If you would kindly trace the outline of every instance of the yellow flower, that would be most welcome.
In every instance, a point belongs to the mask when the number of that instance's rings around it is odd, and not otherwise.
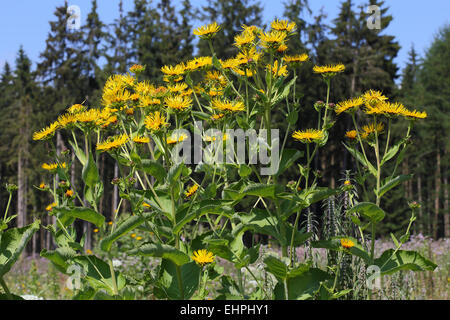
[[[280,45],[277,49],[276,48],[277,52],[281,53],[285,52],[288,48],[286,44],[282,43],[284,44],[280,44]]]
[[[108,225],[112,225],[113,223],[114,222],[110,221],[109,220]]]
[[[69,113],[59,116],[57,121],[59,124],[61,128],[65,128],[74,124],[77,122],[77,115],[72,113]]]
[[[392,103],[384,101],[379,102],[375,101],[375,103],[367,103],[366,106],[366,113],[369,114],[379,114],[389,116],[395,116],[404,115],[409,111],[405,108],[403,104],[399,103]]]
[[[167,66],[167,65],[162,67],[161,70],[163,73],[169,76],[179,76],[184,74],[185,70],[185,65],[182,63],[179,64],[174,66]]]
[[[423,119],[427,118],[427,114],[424,110],[424,112],[420,112],[415,110],[413,111],[409,111],[409,110],[403,114],[405,117],[413,119]]]
[[[195,184],[190,187],[189,187],[185,193],[185,197],[188,198],[191,196],[198,190],[199,186],[196,184]]]
[[[354,246],[354,242],[351,239],[343,238],[339,241],[341,242],[341,246],[346,249],[348,249]]]
[[[288,75],[287,66],[285,65],[278,65],[278,61],[275,61],[272,67],[269,65],[266,66],[266,69],[271,70],[272,74],[275,76],[282,76],[286,77]]]
[[[147,203],[145,203],[145,202],[141,205],[147,208],[151,208],[151,205]]]
[[[130,72],[135,73],[135,74],[143,72],[145,70],[145,66],[139,65],[140,64],[136,64],[129,68]]]
[[[89,249],[87,249],[86,252],[88,255],[92,255],[94,253]]]
[[[357,131],[355,130],[349,130],[351,131],[347,131],[345,134],[345,138],[346,137],[350,139],[356,139],[357,135]]]
[[[52,163],[50,164],[44,163],[42,164],[42,168],[49,171],[56,170],[58,168],[66,168],[66,163],[64,162],[60,164],[56,163]]]
[[[213,253],[206,250],[206,249],[202,249],[193,252],[193,256],[190,257],[198,264],[203,267],[204,266],[210,263],[214,262],[215,257],[214,257]]]
[[[167,97],[164,101],[168,108],[178,111],[183,111],[187,109],[192,106],[192,99],[188,97],[178,96],[174,96],[172,97]]]
[[[259,36],[262,42],[261,44],[264,48],[269,49],[277,49],[280,45],[284,43],[284,41],[286,38],[286,33],[274,30],[275,31],[265,32],[267,33],[262,32]]]
[[[244,31],[240,34],[235,36],[234,39],[235,43],[233,44],[237,47],[247,46],[251,44],[252,44],[255,39],[255,35],[253,32],[245,31]]]
[[[133,141],[137,143],[143,143],[141,144],[148,143],[150,142],[150,138],[146,137],[138,136],[133,138]]]
[[[241,63],[242,62],[238,59],[234,58],[231,58],[224,61],[220,61],[222,69],[233,69],[238,67]]]
[[[67,109],[67,112],[71,114],[73,114],[81,112],[85,110],[87,108],[85,107],[81,104],[75,104],[73,105]]]
[[[53,136],[55,132],[58,128],[59,127],[59,123],[58,122],[54,122],[47,127],[43,129],[40,131],[34,133],[33,136],[33,140],[45,140],[53,137]]]
[[[360,106],[364,104],[364,100],[360,97],[356,97],[358,98],[351,99],[338,103],[336,107],[335,111],[337,114],[341,114],[343,112],[352,112],[357,110]]]
[[[97,144],[97,145],[96,149],[101,151],[101,152],[113,150],[118,148],[125,144],[128,140],[129,139],[127,135],[126,134],[122,134],[122,135],[110,137],[104,142]]]
[[[285,55],[283,58],[284,61],[289,64],[299,64],[308,60],[309,58],[309,57],[306,53],[298,55],[291,56]]]
[[[193,34],[198,36],[202,39],[210,39],[214,37],[216,33],[220,30],[220,26],[215,22],[214,23],[199,27],[200,28],[194,29]]]
[[[336,65],[314,66],[313,69],[314,72],[317,73],[325,75],[333,75],[337,73],[343,72],[345,70],[345,66],[342,64],[338,64]]]
[[[217,71],[208,71],[205,75],[204,77],[206,80],[219,83],[221,85],[225,85],[227,84],[227,80],[226,79],[222,74]]]
[[[189,86],[185,83],[178,83],[176,84],[171,86],[170,84],[168,87],[169,91],[173,93],[179,93],[187,89],[188,87]]]
[[[135,238],[136,236],[135,232],[134,234],[133,232],[130,236],[132,237],[130,238]]]
[[[225,115],[223,113],[219,113],[221,114],[213,115],[212,114],[211,119],[214,120],[218,120],[222,119]]]
[[[209,142],[216,141],[217,139],[217,137],[215,136],[205,136],[204,139],[204,141]],[[227,135],[225,134],[222,135],[222,140],[225,141],[227,140]]]
[[[43,181],[39,186],[39,188],[44,189],[47,187]]]
[[[257,51],[258,50],[254,47],[250,47],[252,48],[242,50],[236,57],[236,59],[240,61],[241,64],[258,63],[262,55],[262,53]]]
[[[212,57],[207,56],[205,57],[198,57],[191,60],[186,63],[186,65],[185,70],[190,71],[194,71],[201,68],[208,67],[212,66]]]
[[[351,182],[349,180],[345,180],[344,183],[344,185],[351,185]]]
[[[69,189],[69,190],[66,191],[65,196],[70,198],[71,197],[73,196],[74,192],[74,191]]]
[[[135,239],[139,241],[143,239],[142,238],[141,236],[137,236],[139,237],[135,237],[137,238]]]
[[[363,126],[362,129],[361,138],[364,139],[368,138],[370,134],[377,133],[379,134],[380,133],[384,130],[384,124],[382,123],[376,123],[378,124],[371,123],[373,124]]]
[[[365,101],[366,104],[370,104],[375,103],[382,102],[386,100],[388,100],[388,98],[383,95],[380,91],[376,91],[371,89],[363,94],[363,96],[362,96]]]
[[[139,99],[139,103],[138,107],[144,107],[142,108],[148,107],[153,105],[157,105],[161,103],[160,99],[155,98],[148,96],[144,96]]]
[[[166,123],[166,118],[158,111],[155,112],[150,114],[145,118],[145,122],[144,123],[147,129],[151,131],[157,131],[168,125],[167,121]]]
[[[98,233],[99,232],[99,228],[98,230],[97,228],[93,230],[94,233]]]
[[[174,136],[167,138],[166,142],[170,145],[173,144],[177,144],[175,143],[181,142],[188,138],[189,137],[185,134],[182,134],[178,136]]]
[[[219,110],[222,111],[226,111],[235,112],[244,111],[245,109],[243,102],[240,101],[238,102],[222,101],[218,99],[214,99],[212,102],[214,108]]]
[[[52,203],[46,207],[46,211],[50,211],[49,212],[53,210],[53,208],[57,206],[58,205],[54,202]]]
[[[294,22],[290,22],[286,20],[281,20],[275,19],[271,24],[271,28],[278,31],[282,31],[293,32],[296,28],[296,23]]]
[[[324,134],[323,131],[314,129],[308,129],[304,131],[295,131],[292,135],[293,138],[303,143],[319,142],[320,141],[324,138]]]

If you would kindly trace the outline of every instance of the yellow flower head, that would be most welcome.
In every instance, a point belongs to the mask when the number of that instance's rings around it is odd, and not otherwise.
[[[81,104],[75,104],[73,105],[67,109],[67,111],[68,113],[73,114],[81,112],[85,110],[87,108]]]
[[[137,74],[143,72],[145,70],[145,66],[139,65],[140,64],[136,64],[134,65],[129,69],[131,73]]]
[[[198,36],[202,39],[209,39],[213,38],[220,29],[220,26],[215,22],[211,23],[213,24],[207,24],[209,25],[202,26],[196,29],[194,29],[193,33]]]
[[[207,81],[216,82],[221,85],[225,85],[227,84],[227,80],[226,79],[222,74],[217,71],[208,71],[205,75],[204,77]]]
[[[364,104],[364,100],[360,97],[356,97],[358,98],[351,99],[338,103],[336,109],[335,107],[335,111],[337,114],[341,114],[343,112],[353,112],[357,110],[360,106]]]
[[[298,55],[291,56],[285,55],[283,58],[283,60],[287,63],[291,65],[297,66],[306,61],[310,58],[309,57],[306,53]]]
[[[86,252],[88,255],[92,255],[93,254],[92,250],[88,249],[87,248]]]
[[[150,114],[145,118],[145,122],[144,122],[147,129],[151,131],[157,131],[168,125],[165,116],[161,115],[162,114],[158,111],[155,112]]]
[[[247,48],[238,53],[239,54],[235,58],[240,61],[241,64],[258,63],[262,55],[262,53],[257,51],[258,50],[254,47],[250,47],[252,48]]]
[[[142,136],[137,136],[133,138],[133,141],[136,143],[141,144],[145,144],[150,142],[150,139],[148,137]]]
[[[65,196],[69,198],[73,196],[74,195],[74,191],[69,189],[69,191],[68,189],[65,193]]]
[[[185,65],[182,63],[179,64],[174,66],[167,66],[167,65],[162,67],[161,70],[163,73],[169,76],[180,76],[184,74],[185,70]]]
[[[178,84],[170,85],[168,87],[169,91],[173,93],[179,93],[187,89],[188,87],[189,86],[185,83],[176,83]]]
[[[201,249],[193,252],[193,256],[190,257],[198,264],[203,267],[204,266],[210,263],[214,262],[215,257],[212,252],[210,252],[205,249]]]
[[[98,233],[99,232],[99,228],[98,230],[97,228],[93,230],[94,233]]]
[[[39,186],[40,189],[45,189],[47,187],[45,183],[43,181]]]
[[[56,170],[58,168],[66,168],[66,163],[64,162],[60,164],[56,163],[53,163],[49,164],[45,163],[42,164],[42,168],[46,170],[51,171]]]
[[[46,140],[52,138],[55,132],[58,128],[59,127],[59,123],[58,122],[54,122],[47,127],[43,129],[40,131],[34,133],[33,136],[33,140]]]
[[[182,142],[188,138],[189,137],[185,134],[182,134],[178,135],[174,135],[170,137],[168,137],[166,141],[168,145],[179,143],[177,142]]]
[[[211,116],[211,119],[216,121],[221,119],[226,115],[222,113],[219,114],[216,114]]]
[[[427,114],[424,110],[424,112],[420,112],[416,110],[412,111],[409,111],[409,110],[403,114],[406,117],[414,120],[419,119],[423,119],[427,118]]]
[[[347,138],[352,140],[356,139],[357,135],[357,131],[355,130],[349,130],[351,131],[347,131],[345,134],[345,138],[346,136]]]
[[[179,96],[167,97],[164,101],[168,108],[178,111],[183,111],[187,109],[192,106],[192,104],[193,100],[191,98],[187,97],[180,96],[178,95]]]
[[[141,97],[139,101],[140,102],[138,106],[139,107],[145,108],[146,107],[153,106],[161,104],[161,100],[159,99],[148,96],[143,96],[145,97]]]
[[[375,133],[379,134],[383,132],[384,128],[384,124],[382,123],[376,123],[378,124],[373,123],[372,124],[366,125],[362,127],[361,138],[363,139],[367,139],[371,134]]]
[[[282,31],[291,32],[295,31],[296,27],[296,23],[294,22],[290,22],[287,20],[280,20],[276,19],[271,23],[271,27],[273,30]]]
[[[136,236],[135,232],[134,234],[133,232],[130,236],[132,237],[130,238],[135,238]]]
[[[128,140],[129,139],[127,135],[125,134],[124,134],[116,136],[110,137],[104,142],[97,144],[97,148],[96,149],[101,151],[102,152],[107,151],[114,150],[120,147],[125,144]]]
[[[376,91],[371,89],[363,94],[363,96],[362,96],[366,104],[370,104],[382,102],[387,100],[389,99],[380,92],[381,91]]]
[[[233,69],[238,67],[241,63],[242,62],[238,59],[234,58],[231,58],[224,61],[220,61],[222,69]]]
[[[243,111],[245,110],[244,103],[240,101],[236,102],[224,101],[218,99],[214,99],[212,102],[214,108],[221,111],[225,111],[236,112]]]
[[[212,65],[212,57],[206,56],[202,57],[198,57],[191,60],[186,63],[185,70],[188,71],[194,71],[198,69],[211,67]]]
[[[337,73],[343,72],[345,70],[345,66],[342,64],[336,64],[338,65],[333,65],[317,66],[317,65],[313,67],[313,71],[316,73],[321,74],[325,76],[332,76],[336,74]]]
[[[286,39],[286,34],[287,33],[274,30],[273,31],[267,32],[266,33],[262,32],[259,36],[262,42],[261,44],[264,48],[269,49],[275,49],[275,50],[282,44],[284,44],[284,40]]]
[[[355,245],[353,241],[351,239],[343,238],[339,241],[341,242],[341,246],[346,249],[348,249],[354,246]]]
[[[188,198],[194,194],[198,189],[200,187],[196,184],[195,184],[191,186],[190,186],[185,193],[185,197]]]
[[[234,45],[239,48],[251,45],[255,39],[255,34],[252,32],[246,31],[244,31],[240,34],[235,36],[234,39]]]
[[[312,129],[308,129],[304,131],[295,131],[292,135],[293,138],[303,143],[319,142],[320,141],[324,138],[324,132],[320,130]]]
[[[57,206],[58,205],[54,202],[52,203],[46,207],[46,211],[50,211],[49,212],[53,210],[53,208]]]
[[[277,77],[282,76],[286,77],[288,75],[287,66],[285,65],[280,65],[279,67],[278,61],[275,61],[272,67],[269,65],[266,66],[266,69],[271,70],[272,74]]]

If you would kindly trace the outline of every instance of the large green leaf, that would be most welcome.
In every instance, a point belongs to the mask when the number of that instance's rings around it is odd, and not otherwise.
[[[370,258],[368,253],[364,249],[357,241],[354,237],[341,236],[343,237],[333,237],[328,240],[311,241],[311,247],[316,248],[324,248],[329,250],[340,251],[344,251],[358,257],[362,258],[366,263],[370,263]],[[341,244],[341,239],[343,238],[351,240],[354,244],[354,246],[348,249],[344,249]]]
[[[94,210],[90,208],[82,207],[75,207],[71,208],[65,207],[56,207],[58,208],[54,208],[55,212],[71,217],[76,218],[90,222],[94,224],[99,227],[100,227],[104,224],[105,218],[105,217]]]
[[[288,274],[288,268],[286,264],[282,261],[279,259],[275,257],[270,255],[264,259],[265,266],[265,270],[271,273],[277,278],[281,280],[283,280],[287,278]]]
[[[31,224],[22,228],[13,228],[1,233],[0,244],[0,278],[4,276],[11,268],[20,256],[26,245],[36,231],[39,230],[40,224],[40,220],[36,220]]]
[[[191,262],[179,267],[180,269],[181,278],[179,280],[179,275],[177,271],[176,266],[172,261],[163,258],[160,268],[158,279],[158,286],[155,290],[155,294],[157,294],[163,298],[166,298],[174,300],[185,299],[190,299],[193,295],[198,287],[199,276],[200,274],[200,269],[195,262]]]
[[[230,201],[222,200],[202,200],[201,202],[194,205],[192,207],[188,206],[183,207],[177,214],[177,223],[172,231],[176,234],[180,232],[184,225],[195,219],[197,219],[204,215],[209,213],[214,214],[223,215],[227,217],[231,217],[234,212],[230,206],[229,208]]]
[[[349,215],[356,212],[357,212],[366,217],[372,222],[375,223],[382,221],[385,216],[385,212],[375,204],[370,202],[361,202],[356,205],[346,212]]]
[[[53,250],[48,251],[45,249],[42,250],[40,254],[43,257],[51,261],[54,266],[62,273],[66,273],[67,269],[69,266],[68,260],[75,258],[76,254],[76,253],[72,248],[68,247],[60,247],[53,251]]]
[[[276,177],[280,175],[292,165],[296,161],[303,156],[303,152],[293,149],[285,149],[282,154],[278,170],[276,174]]]
[[[95,184],[96,184],[100,181],[99,176],[98,169],[97,167],[92,153],[89,153],[88,161],[87,162],[84,166],[82,172],[82,178],[85,184],[90,188],[94,188]]]
[[[189,256],[173,247],[169,245],[163,244],[145,244],[141,246],[130,251],[129,252],[130,255],[149,256],[153,257],[157,257],[171,260],[174,263],[179,266],[181,266],[189,262],[190,260]]]
[[[108,252],[111,248],[112,244],[118,239],[139,226],[146,221],[146,216],[131,216],[126,219],[110,234],[104,238],[100,242],[100,246],[102,250]]]
[[[405,181],[406,181],[412,178],[413,174],[408,174],[410,175],[400,175],[392,179],[387,178],[389,179],[384,183],[384,185],[380,187],[380,189],[378,193],[378,196],[381,197],[388,191]],[[375,189],[375,194],[377,194],[377,192]]]
[[[383,275],[391,274],[401,270],[422,271],[428,270],[429,271],[433,271],[437,266],[437,265],[423,257],[418,252],[412,251],[398,250],[396,253],[394,249],[388,249],[382,253],[382,254],[379,258],[375,259],[374,264],[380,267],[382,276]]]
[[[377,171],[373,165],[369,162],[366,162],[365,158],[364,158],[363,154],[362,154],[354,148],[349,147],[345,144],[344,143],[345,148],[351,153],[353,157],[359,161],[363,166],[368,167],[370,173],[375,177],[377,176]]]
[[[100,259],[93,255],[87,256],[78,256],[73,259],[74,262],[80,265],[83,269],[83,274],[85,278],[94,289],[98,290],[105,289],[109,295],[114,295],[114,288],[113,279],[111,274],[111,270],[109,264]],[[119,291],[125,287],[126,281],[122,274],[116,270],[115,273],[117,288]]]
[[[158,180],[159,183],[163,183],[165,178],[166,178],[166,171],[164,167],[159,163],[156,161],[147,159],[143,159],[140,164],[139,169],[154,177]]]

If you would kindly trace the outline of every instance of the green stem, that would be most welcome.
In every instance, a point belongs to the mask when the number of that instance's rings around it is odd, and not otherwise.
[[[9,209],[9,207],[11,202],[12,196],[12,192],[9,193],[9,198],[7,204],[4,216],[4,219],[2,220],[6,221],[7,216]]]
[[[9,300],[13,300],[13,298],[8,287],[6,283],[2,277],[0,277],[0,284],[4,290],[7,295]]]
[[[112,278],[114,293],[116,295],[118,295],[118,289],[116,280],[115,273],[112,260],[113,259],[109,258],[109,263],[110,271]]]

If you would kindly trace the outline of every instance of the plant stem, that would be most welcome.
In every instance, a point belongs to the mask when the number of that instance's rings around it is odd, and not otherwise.
[[[2,277],[0,277],[0,284],[4,290],[8,297],[8,299],[13,300],[13,298],[6,283]]]
[[[9,193],[9,198],[7,204],[4,216],[4,219],[2,220],[6,221],[7,216],[9,209],[9,207],[11,202],[12,196],[12,192]]]

